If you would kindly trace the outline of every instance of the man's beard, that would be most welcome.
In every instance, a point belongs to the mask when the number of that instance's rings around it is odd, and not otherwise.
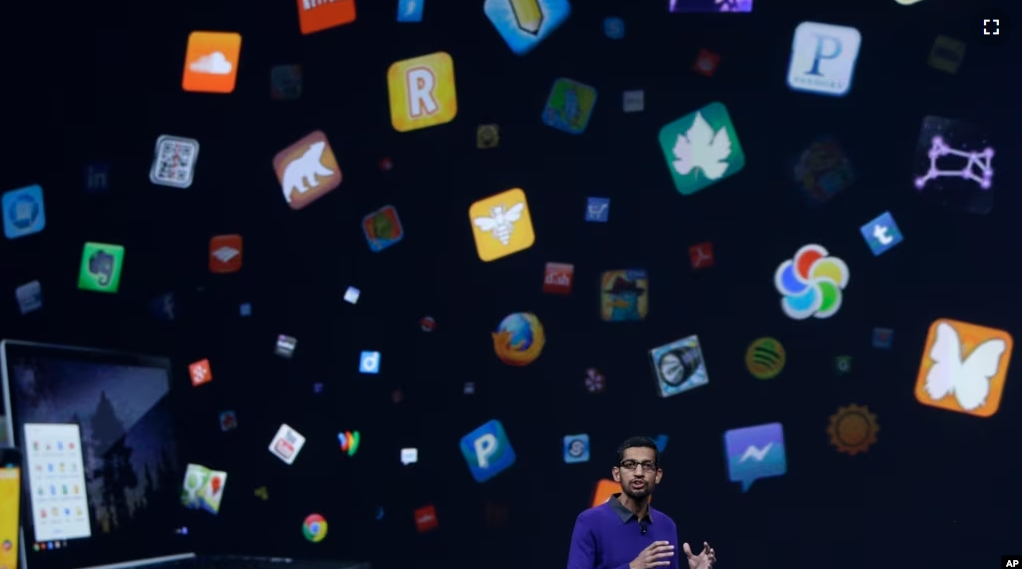
[[[633,499],[640,500],[647,498],[652,493],[653,487],[648,481],[644,488],[638,491],[632,489],[630,485],[622,485],[622,490],[624,494]]]

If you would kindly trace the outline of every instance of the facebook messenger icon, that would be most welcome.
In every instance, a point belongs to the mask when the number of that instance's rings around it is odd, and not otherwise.
[[[782,424],[778,423],[766,424],[726,431],[724,435],[725,451],[728,462],[729,477],[732,482],[741,482],[743,492],[747,492],[756,479],[786,475],[786,457]]]
[[[496,420],[491,420],[463,437],[460,442],[460,449],[465,458],[473,478],[480,483],[485,482],[513,465],[516,459],[515,453],[500,422]]]

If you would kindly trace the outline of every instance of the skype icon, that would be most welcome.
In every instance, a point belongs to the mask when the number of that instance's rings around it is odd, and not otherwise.
[[[564,462],[569,464],[574,463],[588,462],[590,457],[590,446],[588,434],[566,435],[563,440],[564,456]]]
[[[379,371],[381,352],[372,351],[361,351],[359,369],[360,373],[367,374],[377,374]]]

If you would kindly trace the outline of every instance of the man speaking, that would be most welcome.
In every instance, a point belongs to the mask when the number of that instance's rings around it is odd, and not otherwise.
[[[659,453],[655,443],[649,437],[630,437],[618,448],[618,464],[612,468],[613,479],[621,484],[622,492],[614,495],[604,504],[590,508],[578,515],[572,535],[567,569],[647,569],[657,567],[680,568],[676,557],[677,527],[673,520],[660,511],[650,508],[649,499],[654,487],[661,481],[662,473],[659,464]],[[687,542],[682,545],[689,569],[710,569],[715,561],[714,551],[705,541],[700,555],[693,554]]]

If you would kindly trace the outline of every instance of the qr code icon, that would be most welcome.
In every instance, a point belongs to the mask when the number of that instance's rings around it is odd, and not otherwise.
[[[199,144],[196,140],[166,135],[162,135],[157,139],[154,160],[150,173],[150,180],[153,184],[178,188],[188,188],[192,184],[195,164],[199,150]]]

